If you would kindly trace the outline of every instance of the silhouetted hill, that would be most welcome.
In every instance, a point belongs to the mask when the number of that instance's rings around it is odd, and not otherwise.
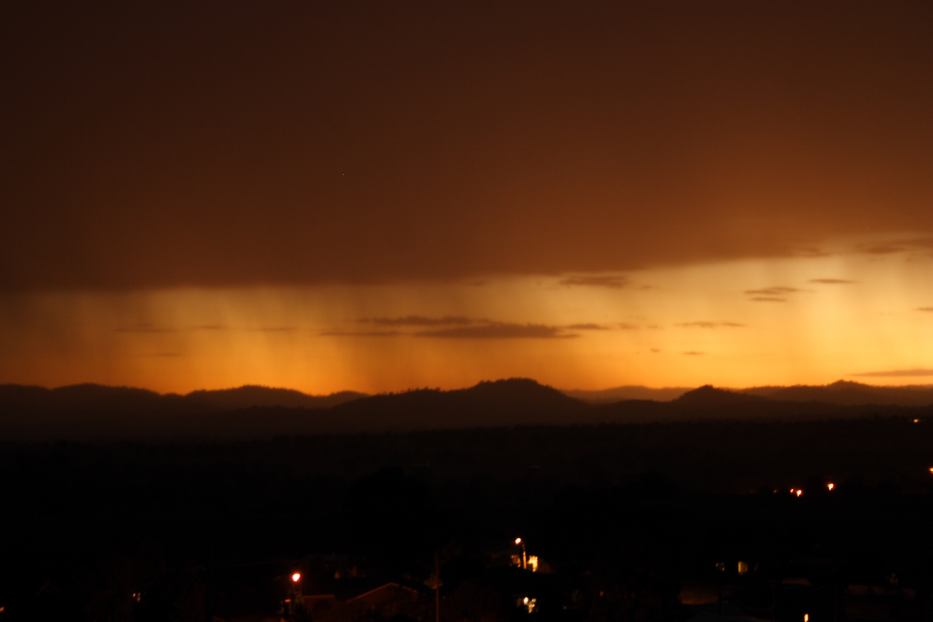
[[[674,401],[677,405],[704,408],[715,408],[754,405],[760,405],[764,402],[764,398],[721,389],[709,385],[705,385],[680,396]]]
[[[184,396],[184,400],[221,410],[232,410],[261,407],[306,408],[304,409],[328,408],[367,396],[362,393],[347,391],[322,396],[310,395],[294,390],[251,385],[236,388],[219,390],[201,390],[192,392]]]
[[[148,390],[126,387],[114,387],[92,384],[79,384],[50,389],[40,387],[19,385],[0,385],[0,408],[14,408],[30,411],[60,410],[85,411],[148,411],[168,409],[194,412],[209,411],[225,411],[261,407],[306,408],[328,408],[366,395],[349,391],[320,396],[309,395],[293,390],[250,385],[229,389],[195,391],[185,395],[161,394]]]
[[[691,389],[685,388],[672,387],[668,388],[656,388],[634,385],[627,385],[600,390],[563,390],[566,395],[588,403],[601,404],[613,403],[623,401],[644,400],[659,401],[663,402],[673,401]]]
[[[799,385],[786,387],[774,386],[756,387],[742,390],[743,393],[765,397],[778,400],[796,402],[813,402],[842,405],[887,405],[910,406],[927,406],[933,404],[933,386],[915,386],[893,387],[874,386],[848,381],[839,381],[832,384],[823,386]]]
[[[354,392],[311,397],[296,391],[250,386],[220,391],[197,391],[184,396],[120,387],[81,385],[52,389],[12,385],[0,386],[0,439],[117,438],[255,438],[319,434],[551,425],[580,425],[724,421],[799,421],[884,416],[925,417],[933,413],[933,407],[882,406],[781,399],[705,386],[688,392],[673,401],[629,400],[606,404],[589,404],[527,378],[482,382],[470,388],[447,391],[427,389],[362,397]],[[832,385],[839,391],[853,387]]]
[[[173,394],[163,395],[143,389],[124,387],[113,387],[94,384],[79,384],[50,389],[32,386],[12,385],[0,385],[0,404],[3,412],[13,409],[29,412],[62,411],[88,412],[127,412],[160,410],[178,402],[181,398]]]
[[[344,424],[362,425],[367,429],[396,429],[506,426],[574,422],[575,416],[587,409],[583,403],[565,395],[557,390],[528,379],[510,379],[480,383],[470,388],[450,391],[424,390],[374,396],[338,406],[331,411],[341,416]]]
[[[50,389],[24,385],[0,385],[0,436],[9,438],[24,437],[54,438],[91,437],[132,437],[184,435],[208,436],[225,433],[226,422],[248,421],[253,432],[263,435],[262,426],[269,424],[258,415],[260,408],[276,412],[284,408],[312,412],[316,409],[321,410],[361,397],[358,393],[346,392],[325,396],[311,396],[295,391],[254,386],[218,391],[197,391],[187,395],[163,394],[136,388],[81,384]],[[281,434],[281,429],[271,424],[268,429]],[[231,413],[250,413],[246,417]]]
[[[813,402],[799,402],[785,401],[716,388],[708,385],[686,393],[672,402],[630,401],[594,406],[594,414],[588,416],[607,423],[655,423],[693,421],[699,422],[708,421],[811,421],[884,415],[903,415],[906,411],[903,407],[862,405],[850,406]]]

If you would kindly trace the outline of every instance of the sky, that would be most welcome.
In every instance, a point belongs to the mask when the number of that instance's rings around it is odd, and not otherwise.
[[[27,3],[7,9],[0,25],[0,64],[5,84],[0,114],[0,382],[57,385],[90,381],[176,391],[259,383],[322,393],[343,389],[386,391],[421,386],[456,387],[491,378],[525,376],[565,388],[823,383],[843,378],[883,384],[933,384],[933,205],[933,80],[933,9],[924,3],[870,2],[420,3],[207,3]]]

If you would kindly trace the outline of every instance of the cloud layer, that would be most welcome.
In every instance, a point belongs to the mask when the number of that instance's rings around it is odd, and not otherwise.
[[[874,378],[910,378],[933,377],[933,369],[925,368],[914,368],[912,369],[906,369],[888,370],[865,372],[851,374],[855,377]]]
[[[828,3],[753,3],[716,0],[715,5],[680,3],[671,11],[625,3],[488,6],[469,2],[436,6],[338,3],[323,8],[314,2],[285,9],[255,2],[219,14],[209,7],[145,7],[126,2],[88,12],[76,4],[50,12],[23,2],[5,12],[3,130],[7,164],[0,172],[4,224],[0,231],[0,290],[87,290],[453,280],[505,274],[561,275],[566,287],[624,289],[627,279],[600,274],[738,258],[820,256],[829,238],[891,233],[897,242],[864,246],[862,253],[930,252],[933,237],[931,123],[929,4],[846,6],[846,20]],[[775,303],[781,294],[759,294],[752,300]]]

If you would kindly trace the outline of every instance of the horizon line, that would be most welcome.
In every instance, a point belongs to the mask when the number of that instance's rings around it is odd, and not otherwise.
[[[400,394],[428,390],[447,392],[470,389],[482,384],[522,380],[531,381],[541,386],[551,388],[565,394],[584,393],[595,394],[627,389],[653,391],[692,391],[702,387],[713,387],[721,390],[739,392],[756,389],[773,388],[777,389],[801,387],[824,388],[843,383],[882,389],[933,389],[933,383],[883,384],[874,384],[842,378],[828,383],[798,383],[782,384],[768,383],[743,386],[730,386],[707,382],[696,385],[680,385],[655,386],[642,384],[621,384],[597,389],[567,388],[549,384],[528,376],[510,376],[491,379],[484,379],[465,386],[451,386],[445,387],[434,385],[410,386],[406,388],[375,391],[371,392],[357,389],[343,389],[322,393],[309,392],[291,387],[247,382],[239,385],[212,388],[204,387],[181,391],[162,391],[138,385],[122,384],[110,384],[93,381],[84,381],[54,385],[23,382],[0,382],[0,387],[13,387],[34,388],[51,391],[76,387],[89,386],[113,389],[139,390],[162,396],[186,396],[200,392],[220,392],[254,388],[268,390],[293,392],[309,397],[326,397],[348,393],[370,396]]]

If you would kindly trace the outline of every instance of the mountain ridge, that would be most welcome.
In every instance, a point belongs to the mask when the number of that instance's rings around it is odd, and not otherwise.
[[[344,392],[327,396],[309,396],[296,391],[251,385],[222,391],[195,391],[184,395],[156,393],[142,389],[86,384],[49,389],[19,385],[0,385],[0,440],[63,438],[170,438],[174,437],[249,438],[289,435],[361,433],[490,427],[643,424],[694,421],[792,421],[887,416],[925,418],[933,412],[933,389],[912,393],[914,404],[879,404],[868,401],[899,393],[873,393],[871,385],[835,384],[790,394],[793,399],[781,399],[781,389],[767,389],[769,395],[704,385],[670,401],[632,400],[591,404],[525,377],[481,382],[463,389],[445,390],[427,388],[373,395]]]

